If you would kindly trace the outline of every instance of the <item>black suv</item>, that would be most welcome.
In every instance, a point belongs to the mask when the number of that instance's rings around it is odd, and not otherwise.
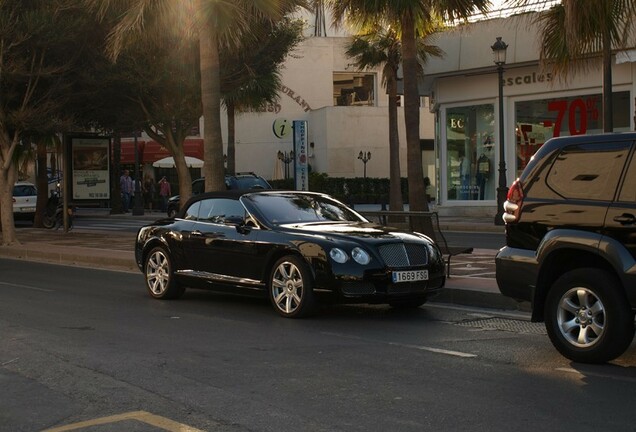
[[[272,189],[271,185],[266,180],[252,172],[246,172],[244,173],[237,173],[233,175],[225,175],[225,182],[227,190],[234,189],[239,189],[243,190],[250,189]],[[170,217],[174,217],[178,212],[180,205],[180,195],[176,195],[169,198],[167,206],[167,215]],[[205,178],[200,178],[192,182],[192,196],[197,195],[204,192],[205,188]]]
[[[506,246],[500,250],[496,258],[496,274],[499,289],[504,295],[533,303],[532,321],[544,321],[551,341],[561,354],[575,362],[602,363],[618,357],[629,347],[635,333],[634,320],[636,304],[636,133],[554,138],[545,143],[534,156],[519,178],[511,187],[505,204]]]

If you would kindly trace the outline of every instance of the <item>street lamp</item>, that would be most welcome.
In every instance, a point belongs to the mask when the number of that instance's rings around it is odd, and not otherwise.
[[[277,155],[278,159],[282,161],[285,165],[285,179],[289,179],[289,165],[294,159],[294,153],[293,151],[287,152],[278,151]]]
[[[358,159],[362,161],[364,165],[364,177],[366,180],[366,166],[367,162],[371,159],[371,153],[370,151],[366,152],[360,151],[358,157]]]
[[[506,61],[506,52],[508,45],[503,41],[501,37],[496,37],[496,41],[491,47],[493,54],[493,60],[497,67],[498,74],[499,114],[499,160],[497,196],[497,210],[494,222],[495,225],[503,225],[503,205],[507,197],[508,189],[506,183],[506,169],[505,156],[504,133],[504,117],[503,94],[503,72]]]

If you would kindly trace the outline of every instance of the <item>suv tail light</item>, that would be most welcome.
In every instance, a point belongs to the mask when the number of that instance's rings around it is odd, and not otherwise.
[[[518,178],[512,185],[509,190],[507,195],[507,199],[503,205],[504,211],[503,218],[506,223],[512,223],[518,221],[520,214],[520,209],[523,202],[524,196],[522,185]]]

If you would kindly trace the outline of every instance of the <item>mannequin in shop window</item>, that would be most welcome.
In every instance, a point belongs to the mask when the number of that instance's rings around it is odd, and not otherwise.
[[[483,152],[477,160],[477,170],[476,177],[477,185],[479,189],[479,200],[484,200],[485,190],[485,185],[490,176],[491,170],[491,165],[490,158],[485,154]]]

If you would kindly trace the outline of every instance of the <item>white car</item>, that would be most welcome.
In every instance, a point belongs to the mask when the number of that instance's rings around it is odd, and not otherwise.
[[[13,188],[13,209],[14,217],[33,219],[35,215],[37,198],[37,190],[34,184],[26,182],[17,182]]]

